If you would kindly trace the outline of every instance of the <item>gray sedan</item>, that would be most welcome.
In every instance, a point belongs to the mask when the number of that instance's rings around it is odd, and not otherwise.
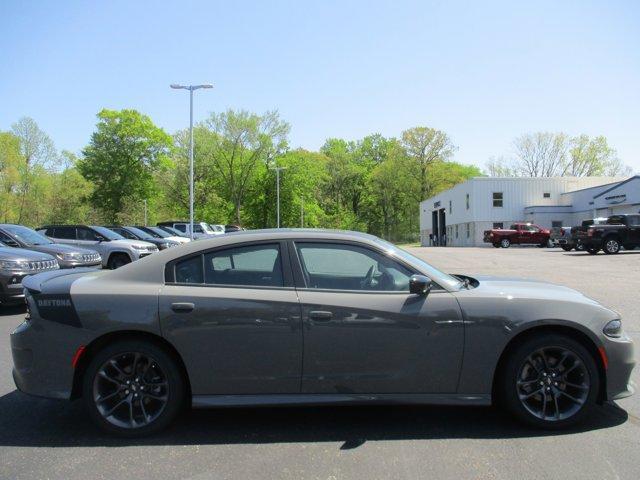
[[[49,254],[56,258],[60,268],[93,267],[100,267],[102,262],[100,254],[94,251],[72,246],[55,243],[47,237],[40,233],[30,228],[21,225],[11,224],[0,224],[0,240],[8,246],[31,250]]]
[[[108,431],[127,436],[150,434],[166,427],[186,404],[196,408],[253,405],[355,404],[392,403],[478,405],[501,404],[523,422],[545,428],[563,428],[583,420],[598,404],[627,396],[634,391],[629,379],[634,363],[633,344],[623,330],[619,314],[569,288],[529,280],[448,275],[391,244],[369,235],[347,231],[281,230],[239,232],[168,249],[114,271],[50,272],[25,279],[28,317],[11,335],[15,384],[25,393],[63,399],[83,398],[94,421]]]

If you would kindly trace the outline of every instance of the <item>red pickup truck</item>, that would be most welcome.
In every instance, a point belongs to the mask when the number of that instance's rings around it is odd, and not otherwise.
[[[493,244],[495,248],[507,248],[513,244],[535,244],[542,248],[548,246],[550,235],[550,231],[530,223],[515,223],[510,226],[510,229],[495,229],[484,231],[484,242]]]

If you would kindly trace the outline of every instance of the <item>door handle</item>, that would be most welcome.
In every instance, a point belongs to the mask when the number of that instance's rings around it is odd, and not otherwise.
[[[309,318],[319,322],[324,322],[329,321],[331,320],[333,316],[332,312],[328,311],[310,311],[309,314]]]
[[[190,303],[186,302],[183,303],[179,302],[177,303],[172,303],[171,305],[171,309],[175,312],[191,312],[195,307],[194,303]]]

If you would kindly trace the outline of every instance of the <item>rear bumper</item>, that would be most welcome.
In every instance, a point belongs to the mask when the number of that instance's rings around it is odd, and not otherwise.
[[[72,359],[79,346],[88,344],[90,340],[86,332],[82,329],[38,318],[35,323],[31,321],[26,321],[19,325],[10,335],[10,339],[13,361],[13,378],[17,388],[24,393],[43,397],[59,399],[71,399],[74,375],[74,370],[72,366]]]

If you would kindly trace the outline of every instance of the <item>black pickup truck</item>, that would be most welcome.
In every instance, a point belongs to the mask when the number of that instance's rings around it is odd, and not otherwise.
[[[640,214],[629,214],[627,215],[615,215],[608,217],[604,224],[595,224],[584,227],[574,227],[577,240],[583,245],[585,250],[591,254],[595,254],[601,249],[607,254],[617,254],[621,249],[630,250],[640,246]],[[572,236],[574,232],[572,228]]]

